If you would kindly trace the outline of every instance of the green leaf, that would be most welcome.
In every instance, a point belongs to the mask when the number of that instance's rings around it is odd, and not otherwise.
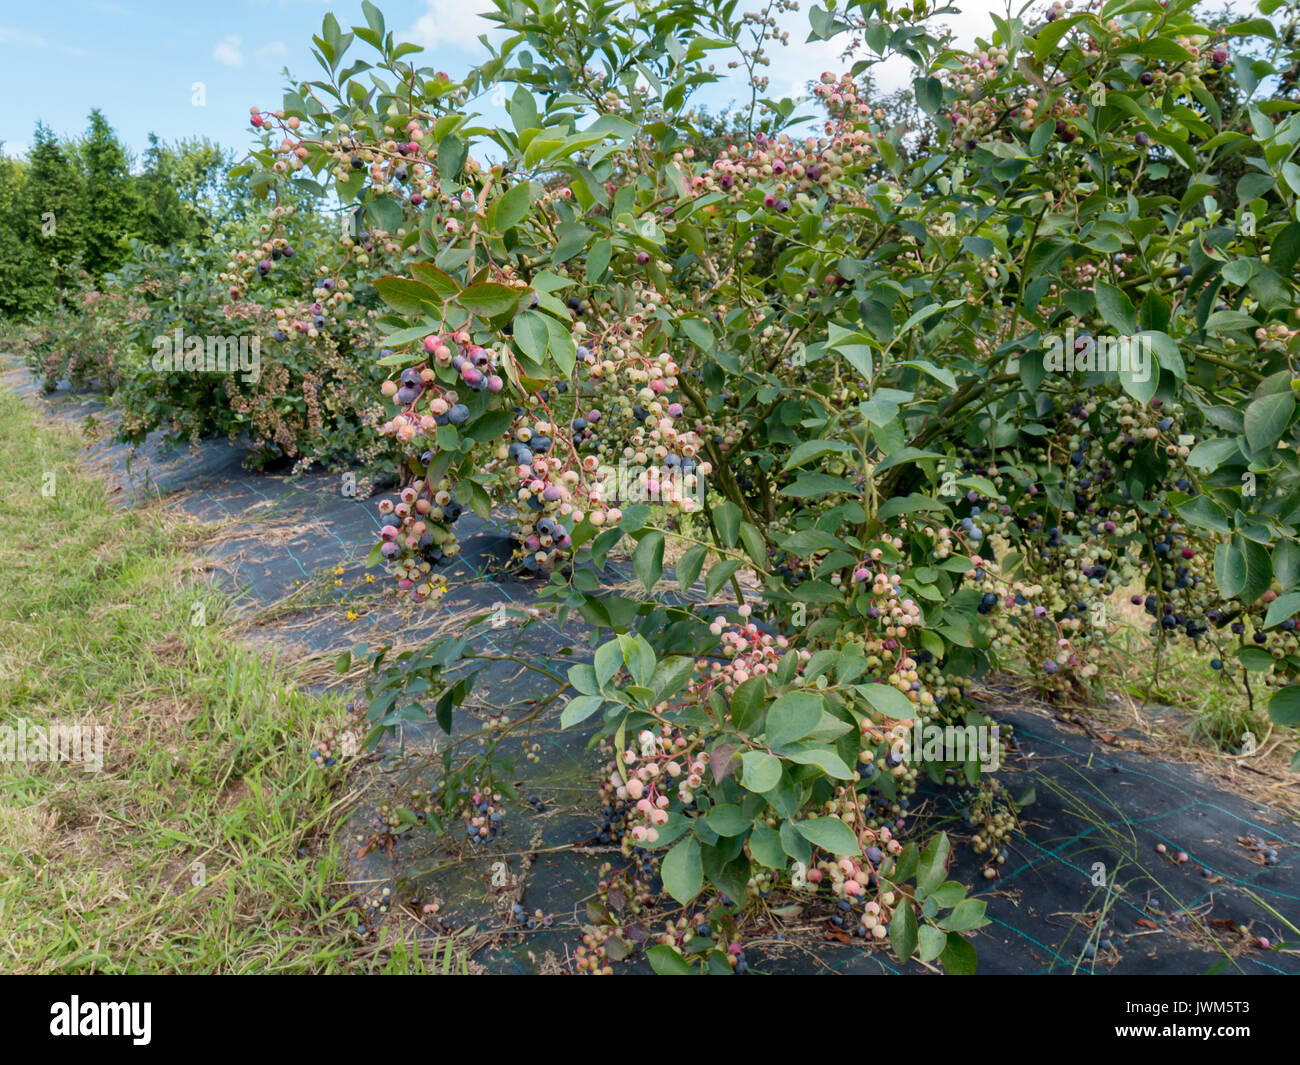
[[[699,319],[690,317],[679,320],[678,325],[680,330],[688,340],[702,351],[706,353],[712,352],[716,346],[716,338],[708,323]]]
[[[1179,515],[1191,525],[1227,534],[1231,529],[1226,511],[1203,494],[1175,507]]]
[[[600,240],[594,244],[588,254],[586,263],[585,272],[586,279],[589,284],[593,284],[600,280],[606,272],[611,258],[613,249],[612,244],[609,240]]]
[[[464,143],[453,134],[448,134],[438,143],[437,154],[439,177],[443,180],[454,181],[458,176],[467,154]]]
[[[1287,391],[1262,396],[1255,400],[1247,407],[1244,418],[1246,438],[1251,450],[1256,453],[1273,447],[1282,436],[1295,409],[1295,399],[1293,393]]]
[[[712,566],[706,576],[705,583],[706,593],[710,596],[715,595],[718,591],[732,576],[741,566],[741,562],[734,559],[726,559]]]
[[[855,774],[833,748],[823,743],[805,741],[781,746],[778,751],[782,757],[797,764],[818,766],[828,775],[838,780],[851,780]]]
[[[975,975],[977,968],[977,958],[975,948],[956,932],[950,932],[947,937],[947,943],[940,960],[945,972],[951,975]]]
[[[726,548],[731,548],[735,546],[738,534],[741,517],[741,509],[732,501],[727,501],[714,509],[712,513],[714,524]]]
[[[422,282],[406,278],[396,277],[378,278],[374,283],[376,291],[388,306],[403,315],[423,317],[427,315],[440,316],[443,309],[443,302],[435,290]]]
[[[923,962],[929,962],[939,957],[947,945],[947,937],[945,932],[929,924],[920,926],[919,935],[919,949],[918,958]],[[1051,123],[1044,124],[1049,128]]]
[[[786,856],[778,831],[762,823],[757,823],[749,839],[749,848],[753,859],[770,869],[784,869],[786,865]]]
[[[768,712],[765,733],[769,746],[776,748],[803,738],[816,727],[822,715],[823,701],[821,695],[801,691],[788,693],[780,697],[773,703]]]
[[[540,365],[544,361],[548,345],[549,335],[546,316],[534,310],[527,310],[517,316],[513,322],[513,338],[525,355]]]
[[[695,971],[682,955],[672,948],[663,944],[649,948],[646,952],[646,957],[655,973],[659,975],[694,975]]]
[[[492,202],[488,209],[487,216],[488,223],[497,233],[502,233],[516,225],[528,214],[532,200],[531,182],[522,182],[509,190],[502,196]]]
[[[841,820],[835,817],[820,817],[795,823],[796,830],[807,840],[824,851],[840,856],[853,856],[861,853],[861,847],[853,831]]]
[[[679,588],[684,594],[698,577],[708,552],[707,546],[697,545],[687,550],[682,556],[676,568],[676,574]]]
[[[520,296],[520,291],[495,283],[488,282],[473,285],[461,291],[457,300],[463,308],[479,317],[494,318],[513,310],[517,304]]]
[[[699,842],[694,835],[688,835],[672,847],[662,861],[661,874],[665,889],[678,903],[685,905],[697,896],[704,885]]]
[[[1095,293],[1098,311],[1105,320],[1119,333],[1126,336],[1137,332],[1137,326],[1133,304],[1121,290],[1103,281],[1097,281],[1095,285]]]
[[[580,663],[570,667],[567,674],[569,682],[579,693],[587,695],[600,695],[600,687],[593,666],[587,663]]]
[[[968,898],[960,902],[942,923],[943,927],[951,931],[964,931],[982,927],[990,923],[985,915],[987,903],[983,900]]]
[[[916,917],[913,907],[905,898],[896,908],[889,927],[889,937],[895,952],[901,961],[906,962],[916,950],[918,938]]]
[[[1271,246],[1269,256],[1269,264],[1274,270],[1283,275],[1289,275],[1300,258],[1300,222],[1291,222],[1278,233]]]
[[[1265,620],[1265,628],[1271,628],[1279,624],[1300,610],[1300,592],[1291,592],[1282,595],[1277,598],[1269,605]]]
[[[1189,465],[1205,470],[1216,470],[1230,460],[1241,455],[1236,439],[1220,438],[1213,438],[1201,442],[1192,449],[1187,459]]]
[[[730,717],[733,725],[742,731],[746,731],[758,720],[764,705],[767,687],[766,679],[762,676],[756,676],[748,679],[738,686],[732,694],[730,702]]]
[[[1235,598],[1246,584],[1246,566],[1244,554],[1231,544],[1219,544],[1216,548],[1214,562],[1214,572],[1216,585],[1221,595],[1228,599]]]
[[[759,530],[748,522],[742,522],[740,528],[740,538],[747,554],[757,567],[763,567],[767,561],[766,546]]]
[[[850,445],[843,441],[831,439],[803,441],[794,448],[784,466],[783,470],[788,471],[826,453],[834,452],[839,453],[850,452],[852,449]]]
[[[411,271],[415,278],[431,287],[440,299],[448,300],[454,297],[460,290],[460,285],[449,275],[432,264],[428,263],[416,263],[411,265]]]
[[[662,702],[672,697],[688,683],[694,671],[695,659],[688,656],[672,656],[657,662],[648,686],[653,690],[655,702]]]
[[[1158,387],[1160,374],[1157,366],[1153,364],[1147,365],[1151,360],[1144,360],[1142,365],[1137,364],[1138,360],[1130,360],[1128,365],[1121,365],[1118,373],[1119,381],[1125,392],[1144,405],[1152,399]]]
[[[838,492],[853,494],[860,494],[854,484],[842,478],[818,473],[804,473],[799,476],[793,484],[786,486],[779,491],[781,495],[796,498],[818,498]]]
[[[566,729],[586,719],[596,712],[604,702],[603,698],[598,695],[581,695],[576,698],[570,700],[561,712],[560,723],[562,729]]]
[[[946,872],[946,863],[950,850],[950,845],[945,833],[940,833],[930,843],[922,853],[917,873],[916,888],[918,898],[924,898],[944,881]]]
[[[1288,591],[1300,582],[1300,543],[1291,539],[1284,539],[1273,548],[1272,567],[1274,577],[1279,583],[1283,592]]]
[[[1272,671],[1275,661],[1270,653],[1262,648],[1253,645],[1240,648],[1237,652],[1237,659],[1247,671],[1260,673]]]
[[[753,826],[753,820],[745,814],[739,805],[723,804],[712,808],[706,817],[706,821],[711,829],[719,835],[730,838],[741,835]]]
[[[1268,713],[1270,720],[1279,725],[1288,726],[1300,725],[1300,684],[1290,684],[1274,693],[1270,700]]]
[[[943,84],[938,78],[930,77],[914,78],[913,87],[914,97],[918,106],[928,114],[932,115],[938,112],[943,103]]]
[[[900,691],[891,685],[880,683],[870,683],[856,686],[854,690],[859,694],[879,713],[894,720],[907,720],[915,717],[915,707]]]
[[[597,650],[594,657],[595,677],[599,688],[603,690],[605,686],[619,670],[624,663],[624,651],[618,639],[612,639],[601,645]]]
[[[662,575],[665,540],[664,532],[653,530],[640,539],[633,554],[633,564],[635,572],[647,591],[651,591]]]
[[[571,376],[576,362],[576,344],[569,328],[558,320],[548,315],[546,321],[548,332],[548,348],[554,361],[562,376],[567,378]]]
[[[1033,38],[1033,52],[1036,59],[1041,63],[1047,59],[1065,35],[1079,22],[1086,16],[1076,15],[1068,18],[1057,19],[1044,25]]]
[[[759,751],[748,751],[741,755],[742,768],[741,783],[749,791],[761,794],[769,791],[779,784],[782,772],[781,761],[773,755]]]
[[[1244,559],[1246,574],[1244,583],[1237,595],[1247,604],[1254,604],[1268,588],[1272,581],[1271,561],[1267,548],[1240,535],[1234,535],[1232,544],[1240,553]]]

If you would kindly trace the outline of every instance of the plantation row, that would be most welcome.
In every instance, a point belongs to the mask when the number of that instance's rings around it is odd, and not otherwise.
[[[492,56],[459,81],[419,65],[416,47],[395,41],[374,4],[349,32],[330,14],[313,44],[323,74],[250,111],[255,148],[229,175],[251,195],[211,242],[135,250],[100,286],[62,292],[62,310],[25,341],[40,372],[109,387],[129,440],[160,427],[176,435],[243,434],[264,457],[401,471],[371,557],[407,599],[436,604],[465,510],[511,523],[520,567],[546,579],[541,604],[590,623],[594,660],[568,669],[563,723],[601,731],[612,753],[601,797],[627,854],[692,916],[653,950],[656,968],[737,967],[737,957],[698,936],[716,898],[739,904],[774,887],[844,899],[859,935],[965,972],[985,905],[945,878],[948,838],[910,839],[909,798],[925,780],[981,787],[979,842],[991,878],[1014,815],[987,759],[915,750],[915,725],[993,726],[966,694],[970,678],[1020,663],[1051,698],[1095,696],[1120,593],[1147,612],[1157,642],[1184,641],[1246,699],[1262,730],[1300,725],[1300,489],[1296,301],[1300,230],[1293,8],[1265,0],[1263,17],[1231,22],[1181,0],[1055,5],[1032,21],[995,17],[973,53],[952,48],[924,2],[897,11],[876,0],[809,10],[812,38],[856,37],[857,61],[810,86],[817,119],[799,124],[794,101],[769,99],[763,72],[776,24],[726,5],[498,0]],[[446,727],[472,682],[444,679],[473,643],[461,636],[394,663],[378,654],[367,718],[374,740],[416,699]],[[708,122],[690,102],[728,60],[749,72],[754,100],[723,122]],[[426,811],[438,825],[464,818],[471,839],[491,838],[487,799],[448,784]],[[911,101],[872,99],[871,68],[891,55],[916,65]],[[619,596],[595,575],[614,549],[626,549],[647,596]],[[470,761],[457,777],[492,793],[491,761]],[[506,123],[485,120],[478,101],[504,86]],[[604,967],[604,946],[584,955],[583,967]],[[216,339],[228,362],[204,365]]]

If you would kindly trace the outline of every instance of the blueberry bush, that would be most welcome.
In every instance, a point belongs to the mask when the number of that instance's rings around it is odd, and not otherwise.
[[[250,117],[259,143],[236,173],[267,206],[244,244],[225,248],[220,315],[253,315],[302,377],[325,376],[340,419],[374,435],[373,456],[397,456],[402,475],[371,556],[410,601],[437,604],[465,510],[510,524],[518,547],[511,564],[540,581],[536,609],[589,624],[591,660],[535,670],[554,688],[550,699],[445,751],[443,786],[391,814],[393,835],[421,825],[487,843],[502,831],[511,788],[494,755],[547,708],[560,704],[563,726],[590,730],[608,762],[598,785],[603,835],[629,862],[606,875],[636,907],[663,906],[670,924],[648,952],[657,971],[745,971],[736,923],[774,894],[829,898],[845,931],[957,973],[975,969],[967,933],[985,924],[984,903],[947,877],[949,838],[914,833],[910,800],[925,781],[968,789],[990,880],[1018,814],[985,761],[910,747],[916,724],[987,730],[995,724],[968,697],[969,679],[1023,662],[1048,698],[1094,697],[1119,595],[1144,607],[1159,642],[1186,641],[1280,731],[1300,725],[1300,481],[1295,314],[1300,235],[1295,9],[1265,0],[1260,18],[1205,17],[1189,0],[1110,0],[996,17],[972,51],[956,48],[930,4],[858,0],[809,7],[811,40],[852,39],[845,66],[810,83],[814,120],[796,100],[774,97],[764,70],[782,35],[774,15],[674,0],[496,0],[489,57],[461,81],[426,67],[367,1],[364,23],[346,30],[329,14],[313,44],[322,73]],[[417,651],[374,650],[364,726],[372,741],[412,715],[447,728],[492,658],[470,629]],[[917,129],[871,99],[872,68],[897,58],[910,62]],[[725,68],[745,70],[751,94],[728,125],[709,124],[693,98]],[[634,946],[612,916],[587,930],[578,966],[599,973]],[[337,222],[295,230],[303,196],[337,200]],[[628,555],[639,592],[611,583],[608,560]],[[294,391],[278,378],[267,387],[270,407]]]

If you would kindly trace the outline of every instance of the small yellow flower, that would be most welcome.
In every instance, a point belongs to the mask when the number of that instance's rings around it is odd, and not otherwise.
[[[365,579],[366,583],[373,583],[374,579],[373,575],[369,573],[365,575]]]
[[[346,612],[346,616],[349,621],[353,621],[357,620],[358,616],[355,612],[350,610]]]
[[[341,580],[335,580],[333,584],[337,587],[342,587],[343,583]]]

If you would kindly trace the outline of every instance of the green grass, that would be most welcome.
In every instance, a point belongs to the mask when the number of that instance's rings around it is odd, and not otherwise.
[[[0,970],[15,972],[265,972],[445,971],[457,966],[445,948],[432,960],[411,945],[361,946],[339,881],[342,856],[332,837],[344,804],[342,776],[317,769],[307,756],[312,743],[342,719],[343,705],[298,691],[284,666],[239,646],[222,624],[223,600],[194,577],[192,527],[174,524],[157,508],[115,510],[99,482],[79,477],[76,433],[44,427],[23,400],[0,390],[0,576],[0,725],[84,724],[104,727],[104,764],[100,773],[59,762],[0,761]],[[53,495],[42,493],[52,473]]]

